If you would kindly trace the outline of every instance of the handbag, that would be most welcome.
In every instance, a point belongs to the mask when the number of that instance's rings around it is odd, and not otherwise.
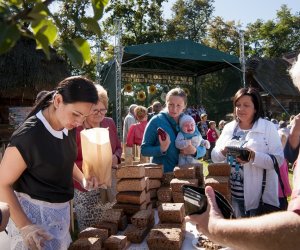
[[[274,206],[270,204],[263,202],[262,198],[264,191],[266,183],[266,169],[264,169],[263,172],[262,191],[259,206],[257,209],[256,215],[260,215],[267,214],[274,212],[280,211],[283,210],[279,207]],[[273,155],[269,155],[271,158],[272,159],[275,171],[277,173],[280,185],[284,194],[284,186],[280,176],[279,168],[277,160],[275,156]]]

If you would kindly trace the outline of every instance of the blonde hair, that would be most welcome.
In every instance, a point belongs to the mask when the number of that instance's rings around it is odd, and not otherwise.
[[[108,97],[107,92],[101,85],[97,84],[95,85],[96,87],[99,100],[99,102],[103,103],[103,104],[107,110],[108,106]]]
[[[297,60],[293,65],[289,71],[291,77],[293,81],[293,83],[298,89],[300,92],[300,53],[297,58]]]
[[[144,119],[147,115],[147,108],[146,108],[143,106],[138,106],[134,109],[134,113],[137,120],[140,121]]]

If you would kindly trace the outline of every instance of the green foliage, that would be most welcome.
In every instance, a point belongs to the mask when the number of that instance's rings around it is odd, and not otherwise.
[[[248,37],[247,41],[249,45],[247,48],[246,53],[249,55],[255,55],[257,56],[274,58],[275,57],[281,57],[285,53],[292,51],[296,51],[300,49],[300,16],[299,12],[294,15],[291,14],[291,10],[287,8],[287,5],[282,5],[280,10],[277,11],[277,16],[275,20],[269,20],[264,23],[262,20],[258,20],[254,23],[247,26],[247,35]]]
[[[29,0],[25,1],[17,0],[0,1],[0,54],[6,53],[15,46],[16,43],[21,36],[29,37],[35,40],[37,45],[37,49],[42,48],[48,59],[50,59],[50,47],[55,45],[58,40],[69,57],[72,63],[78,67],[83,67],[91,62],[91,56],[89,40],[93,34],[100,38],[101,32],[98,21],[102,16],[106,4],[109,0],[91,0],[77,1],[73,0],[67,1],[56,1],[63,2],[65,9],[65,18],[61,18],[52,14],[48,7],[55,0],[48,0],[44,1],[38,0]],[[93,17],[86,16],[86,10],[87,2],[93,7],[94,15]],[[68,25],[72,26],[73,32],[71,32]],[[64,33],[67,29],[69,31]]]
[[[0,23],[0,31],[1,29],[0,36],[0,54],[2,54],[8,52],[16,43],[20,36],[18,28],[16,24],[6,25],[4,23]]]
[[[233,21],[224,21],[222,17],[216,17],[211,20],[211,21],[208,26],[208,33],[205,39],[203,39],[203,43],[208,46],[224,52],[227,53],[237,56],[239,56],[239,42],[240,36],[239,38],[238,28],[239,24],[237,24]]]
[[[167,39],[173,40],[176,39],[187,39],[192,40],[196,42],[201,42],[206,34],[207,25],[211,18],[214,9],[213,4],[214,0],[177,0],[172,8],[172,10],[174,13],[171,19],[167,21]]]
[[[122,44],[126,46],[131,45],[155,42],[159,42],[163,40],[164,34],[164,21],[162,17],[162,4],[165,0],[156,1],[154,0],[128,0],[130,1],[113,0],[110,4],[106,9],[108,16],[104,23],[105,31],[106,33],[111,34],[115,34],[115,20],[118,19],[121,21],[122,27]]]

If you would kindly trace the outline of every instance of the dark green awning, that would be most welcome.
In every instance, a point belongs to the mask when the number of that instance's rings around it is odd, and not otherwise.
[[[144,44],[140,45],[128,46],[124,48],[123,61],[122,68],[138,68],[151,70],[152,69],[157,69],[169,71],[173,71],[186,72],[184,74],[201,75],[216,71],[230,66],[230,64],[239,64],[239,58],[231,55],[189,40],[177,40],[167,42]]]

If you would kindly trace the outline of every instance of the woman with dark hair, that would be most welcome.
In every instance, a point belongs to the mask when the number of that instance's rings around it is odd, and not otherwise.
[[[92,189],[98,186],[97,181],[93,178],[87,181],[75,163],[77,153],[76,148],[75,128],[83,123],[86,118],[90,113],[93,106],[98,100],[97,92],[93,82],[80,76],[66,78],[60,82],[55,90],[47,93],[41,98],[23,123],[13,134],[3,157],[0,168],[0,200],[9,204],[11,217],[8,226],[8,232],[11,239],[11,249],[67,249],[71,241],[69,232],[70,214],[69,202],[73,197],[74,192],[73,183],[73,177],[87,189]]]
[[[279,167],[283,161],[283,152],[279,136],[272,122],[263,119],[263,108],[261,98],[258,91],[253,88],[241,88],[235,95],[233,99],[233,107],[234,121],[226,124],[212,152],[212,158],[213,162],[222,162],[227,161],[231,166],[231,173],[230,178],[232,203],[236,217],[241,217],[254,216],[258,213],[257,209],[259,206],[261,195],[263,201],[274,206],[279,207],[278,192],[278,177],[275,171],[273,162],[269,154],[276,156]],[[250,152],[250,157],[246,160],[228,153],[227,146],[233,146],[241,148],[247,148]],[[264,171],[266,169],[266,184],[262,196],[262,187]]]

